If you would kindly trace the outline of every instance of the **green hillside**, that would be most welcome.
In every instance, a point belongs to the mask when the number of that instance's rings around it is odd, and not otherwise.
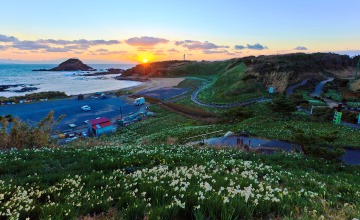
[[[360,186],[358,182],[360,167],[352,167],[291,154],[259,155],[228,149],[219,149],[197,148],[174,145],[124,145],[103,142],[92,148],[66,148],[10,151],[0,153],[0,205],[0,215],[16,219],[76,219],[108,212],[105,219],[266,219],[270,218],[283,219],[351,219],[360,215]]]
[[[245,64],[241,63],[236,66],[214,77],[213,82],[207,85],[199,94],[199,100],[206,102],[225,103],[232,102],[236,102],[256,98],[267,96],[266,90],[256,78],[246,74],[246,68]]]

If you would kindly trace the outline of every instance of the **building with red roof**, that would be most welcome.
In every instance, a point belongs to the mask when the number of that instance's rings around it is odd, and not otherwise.
[[[88,125],[89,132],[94,135],[97,136],[104,134],[110,133],[115,131],[116,129],[114,125],[108,118],[104,117],[100,118],[94,119],[93,120],[89,120]]]

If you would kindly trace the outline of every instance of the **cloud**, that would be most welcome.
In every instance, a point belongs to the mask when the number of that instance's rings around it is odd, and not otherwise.
[[[0,50],[5,50],[9,47],[3,45],[0,45]]]
[[[154,49],[154,47],[139,47],[138,46],[137,51],[149,51]]]
[[[92,46],[105,45],[109,45],[120,44],[121,42],[122,41],[114,40],[88,40],[84,39],[74,40],[63,40],[45,39],[41,39],[37,41],[37,42],[45,44],[64,45],[74,45],[72,44],[79,45],[85,45],[88,47]]]
[[[68,48],[63,47],[65,48],[48,48],[47,47],[46,52],[68,52],[72,50]]]
[[[298,47],[294,48],[294,50],[307,50],[309,49],[303,46],[296,46]]]
[[[43,49],[47,49],[51,48],[47,45],[39,43],[35,41],[17,41],[16,43],[15,41],[11,47],[22,50],[35,50]]]
[[[203,53],[206,54],[217,54],[224,53],[228,53],[228,51],[226,50],[203,50]]]
[[[166,51],[170,52],[168,53],[180,53],[180,51],[173,48]]]
[[[182,44],[197,42],[195,41],[190,40],[186,40],[184,41],[177,41],[176,40],[175,45],[184,45]]]
[[[42,39],[33,41],[27,40],[22,41],[17,38],[13,36],[9,36],[0,34],[0,42],[7,43],[12,43],[5,46],[8,48],[14,48],[19,50],[47,52],[69,52],[80,53],[80,51],[88,50],[91,46],[112,45],[121,43],[121,41],[115,40],[88,40],[84,39],[74,40],[68,40]]]
[[[155,55],[164,55],[164,51],[162,50],[156,50],[155,53]]]
[[[266,46],[264,46],[258,43],[257,43],[253,45],[247,44],[247,46],[239,45],[235,45],[234,48],[236,50],[242,50],[246,49],[253,50],[261,50],[268,49],[268,47]]]
[[[126,51],[109,51],[105,49],[97,49],[99,50],[89,52],[89,53],[87,54],[96,56],[99,55],[116,55],[125,54],[128,52]]]
[[[132,46],[134,46],[149,47],[154,46],[158,44],[164,44],[169,42],[167,39],[151,37],[145,36],[141,36],[143,37],[138,37],[130,38],[124,41],[128,44]]]
[[[16,37],[4,35],[2,34],[0,34],[0,42],[7,42],[5,43],[10,42],[17,42],[18,40]]]
[[[106,49],[97,49],[96,52],[108,52],[108,50]]]
[[[207,42],[209,41],[202,42],[198,41],[186,40],[184,41],[177,41],[176,40],[175,45],[180,46],[182,46],[190,50],[208,50],[222,48],[229,48],[229,46],[220,46],[213,43]]]
[[[238,50],[242,50],[247,48],[246,47],[242,45],[236,45],[235,44],[234,49]]]
[[[268,47],[266,46],[264,46],[258,43],[257,43],[253,45],[251,45],[247,44],[247,48],[251,50],[261,50],[268,49]]]

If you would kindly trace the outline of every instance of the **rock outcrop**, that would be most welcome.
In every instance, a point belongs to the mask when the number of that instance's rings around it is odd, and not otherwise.
[[[32,70],[35,71],[95,71],[95,69],[85,64],[80,60],[75,58],[71,58],[62,63],[57,67],[50,69],[46,69]]]

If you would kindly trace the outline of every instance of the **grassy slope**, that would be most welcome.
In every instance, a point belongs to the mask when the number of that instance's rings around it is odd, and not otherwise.
[[[262,86],[256,79],[252,79],[244,80],[246,68],[244,64],[240,64],[216,76],[212,83],[208,84],[199,94],[198,98],[204,102],[221,103],[229,103],[242,101],[250,99],[262,97],[267,95],[266,90]]]
[[[210,125],[198,123],[193,120],[164,110],[153,105],[151,110],[157,113],[156,117],[134,124],[115,134],[103,137],[99,140],[91,139],[76,143],[69,148],[0,152],[0,203],[0,212],[5,213],[8,208],[12,216],[26,217],[48,219],[50,214],[54,219],[75,218],[89,214],[97,214],[107,211],[112,207],[116,208],[115,218],[134,219],[154,219],[159,216],[164,219],[240,218],[316,218],[320,217],[340,219],[357,217],[360,213],[359,205],[360,188],[358,182],[360,167],[352,167],[296,155],[277,154],[273,155],[256,155],[234,150],[198,149],[192,147],[170,146],[173,142],[187,143],[189,137],[218,130],[248,129],[253,132],[270,136],[280,133],[284,137],[288,136],[287,127],[282,123],[276,123],[276,118],[263,103],[248,108],[254,108],[254,113],[262,115],[234,124],[226,125]],[[284,123],[290,125],[306,125],[309,129],[316,130],[320,125],[293,120]],[[128,174],[140,169],[151,169],[133,174]],[[331,123],[326,123],[322,127],[329,127]],[[347,141],[357,141],[359,138]]]
[[[174,76],[178,77],[185,76],[192,76],[207,77],[211,78],[215,75],[223,73],[228,65],[231,63],[231,60],[225,60],[225,61],[203,62],[193,62],[182,65],[175,68],[169,69],[166,73],[167,76]]]
[[[359,203],[360,189],[358,182],[360,167],[351,167],[319,160],[314,160],[298,155],[257,155],[234,150],[196,149],[192,147],[157,145],[116,145],[112,147],[101,146],[94,148],[69,148],[13,151],[0,153],[0,213],[7,213],[16,218],[49,219],[50,215],[55,219],[75,219],[81,216],[97,214],[107,211],[114,206],[118,211],[115,218],[120,219],[157,219],[189,219],[278,218],[318,218],[322,215],[327,219],[351,219],[360,215]]]

